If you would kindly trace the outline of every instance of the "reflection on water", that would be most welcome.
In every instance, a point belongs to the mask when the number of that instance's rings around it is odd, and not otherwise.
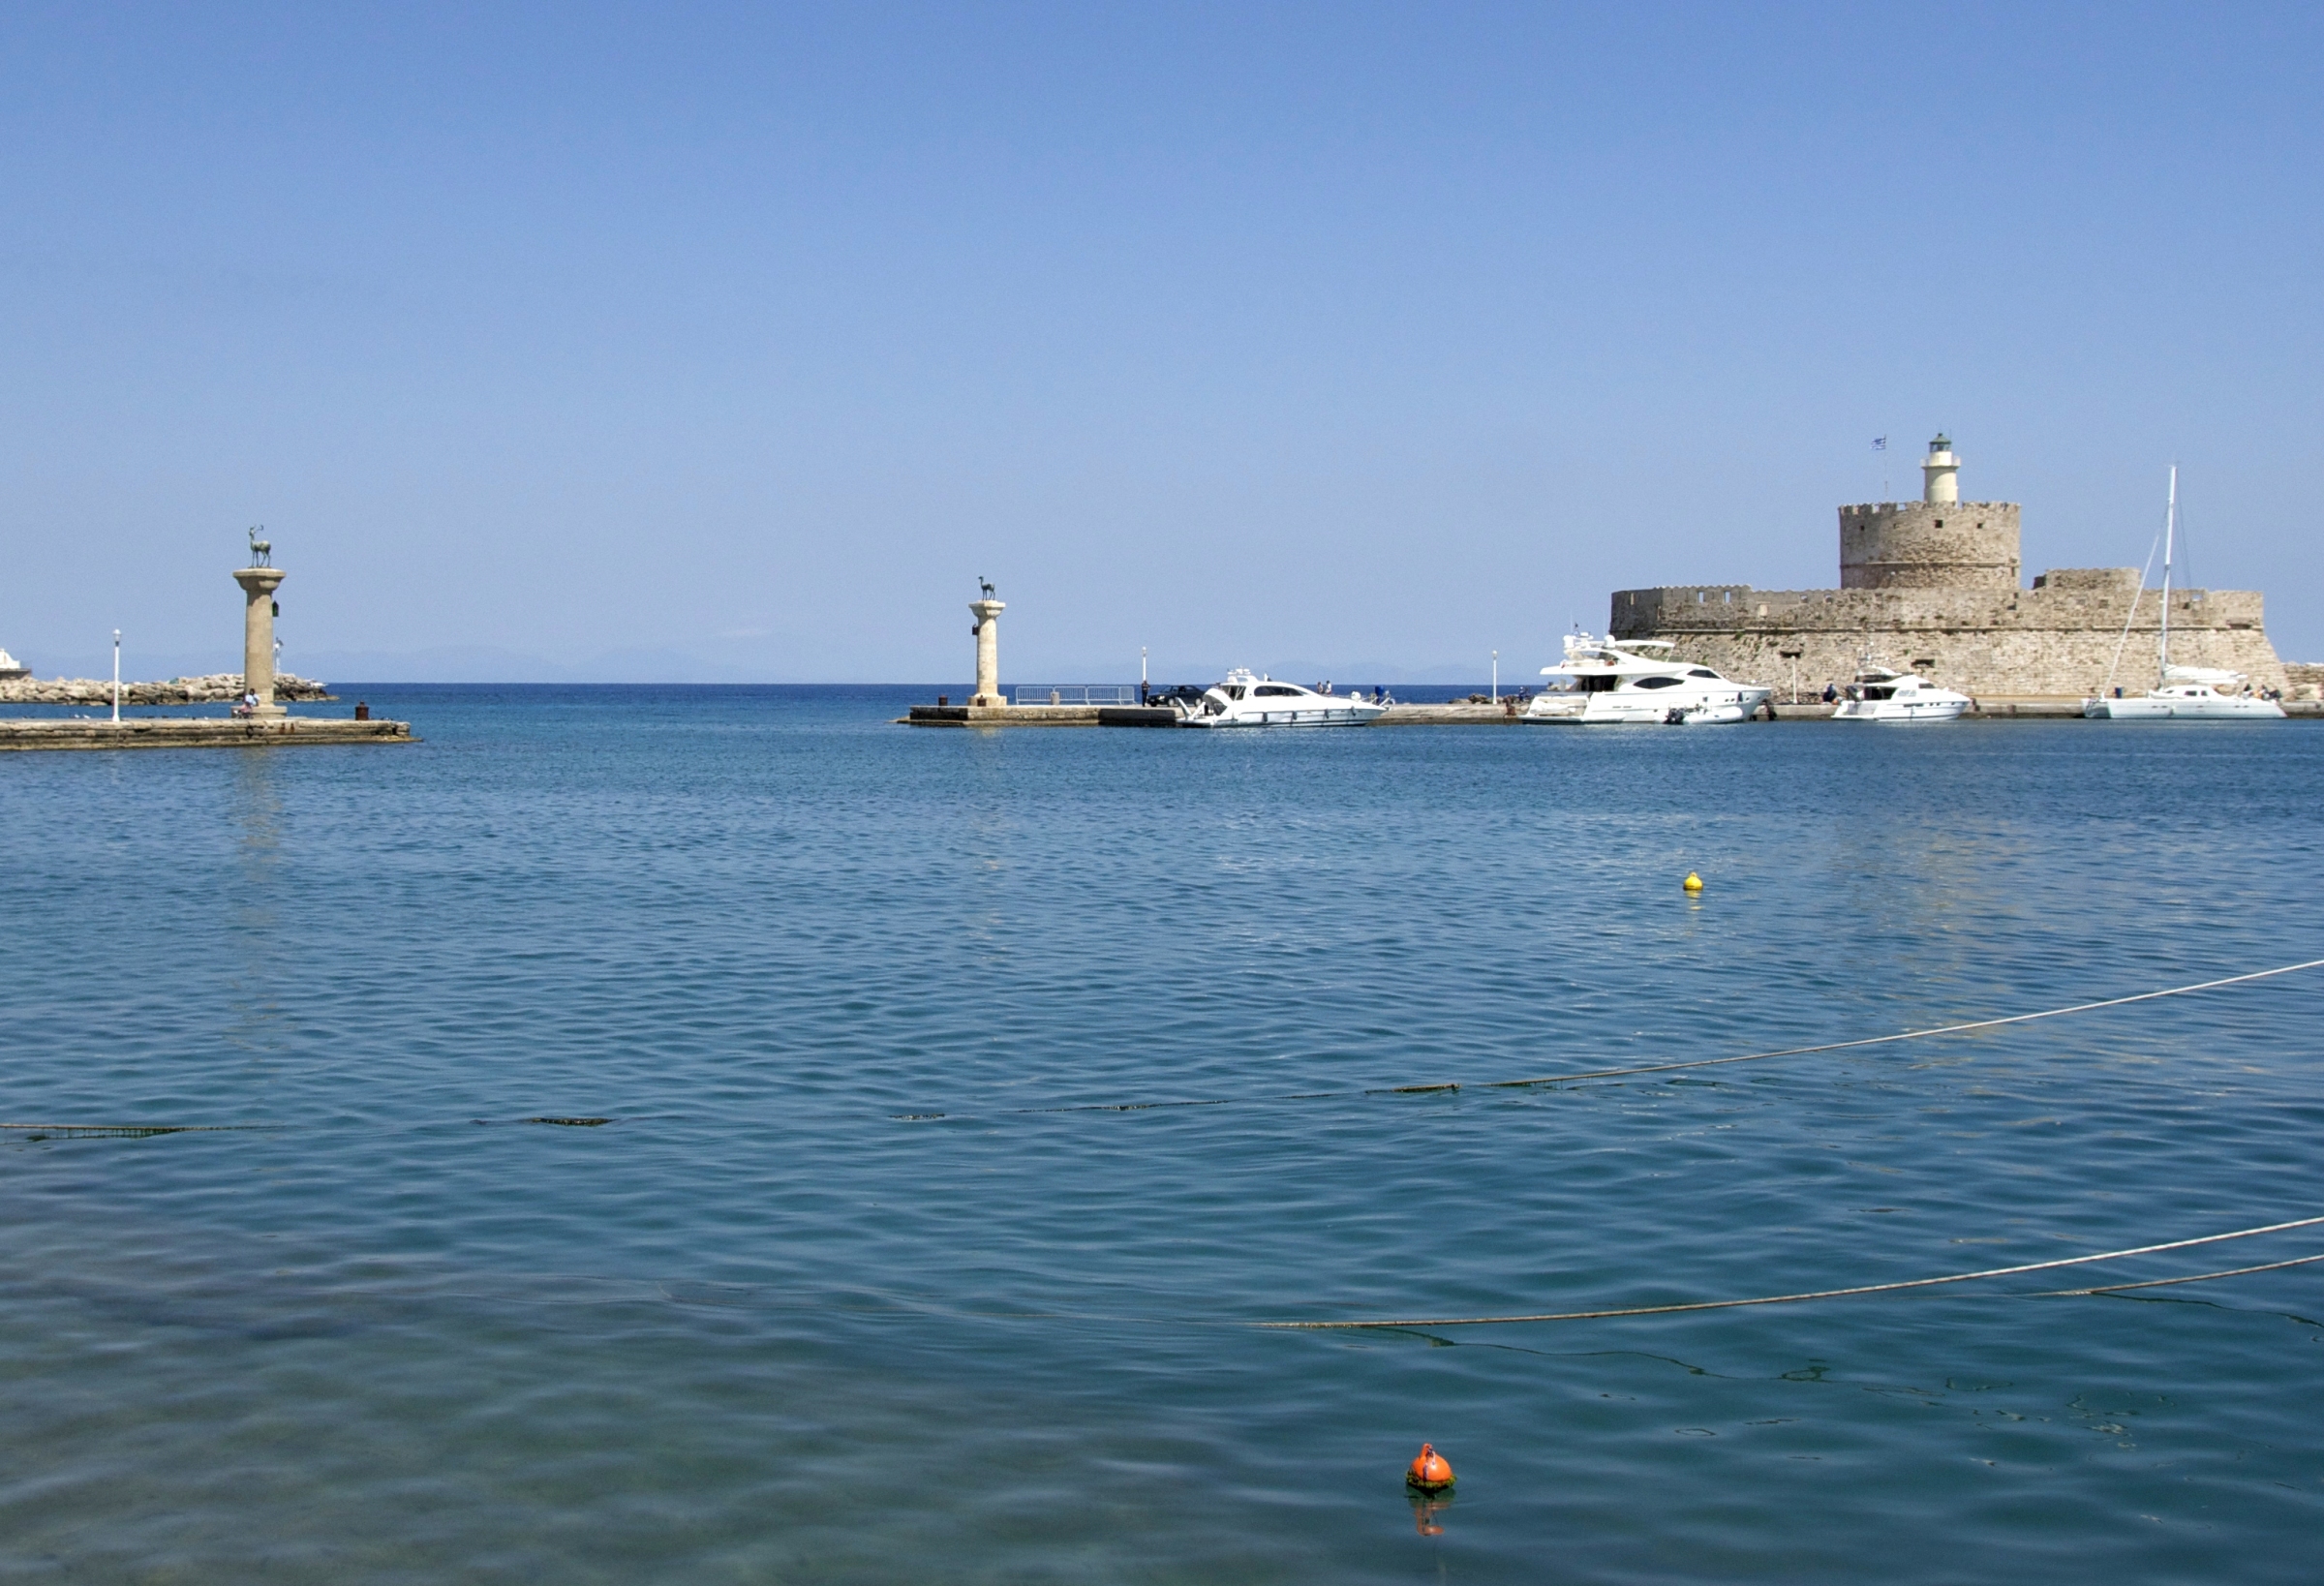
[[[0,1556],[95,1579],[1515,1580],[2115,1578],[2303,1578],[2319,1514],[2314,1267],[2136,1299],[1939,1292],[1782,1310],[1399,1336],[1267,1333],[1260,1318],[1527,1312],[1834,1286],[2114,1247],[2312,1209],[2317,986],[2299,978],[1964,1040],[1589,1086],[1136,1113],[1000,1113],[1126,1097],[1329,1091],[1765,1050],[2145,989],[2313,956],[2316,738],[2297,726],[2186,741],[2028,724],[1889,736],[1790,724],[1725,733],[917,734],[884,725],[902,700],[837,690],[389,690],[364,696],[427,730],[412,749],[30,757],[0,782],[0,936],[15,945],[1,1049],[14,1118],[283,1123],[277,1132],[0,1141],[0,1388],[11,1410]],[[1388,1497],[1422,1437],[1454,1451],[1469,1499]]]
[[[234,865],[229,885],[228,951],[222,957],[221,991],[238,1017],[229,1039],[256,1063],[262,1063],[279,1050],[284,987],[297,973],[296,955],[281,937],[278,894],[286,879],[283,861],[284,814],[281,786],[283,751],[264,749],[232,752],[224,756],[230,766],[218,817],[234,835]]]
[[[1451,1493],[1425,1494],[1408,1490],[1406,1497],[1413,1515],[1417,1534],[1423,1537],[1443,1536],[1445,1528],[1439,1517],[1452,1507],[1454,1498]]]

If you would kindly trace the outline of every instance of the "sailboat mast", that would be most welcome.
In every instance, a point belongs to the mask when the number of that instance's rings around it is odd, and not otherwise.
[[[2159,634],[2157,686],[2166,686],[2168,682],[2168,643],[2169,606],[2176,514],[2176,484],[2177,471],[2175,463],[2170,469],[2165,535],[2163,580],[2161,590],[2162,602]]]

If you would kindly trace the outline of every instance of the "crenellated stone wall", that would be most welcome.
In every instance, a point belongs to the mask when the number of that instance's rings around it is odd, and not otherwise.
[[[2095,695],[2109,680],[2129,690],[2155,686],[2160,592],[2139,590],[2137,569],[2054,569],[2029,590],[1970,587],[1763,591],[1745,585],[1685,586],[1621,591],[1613,595],[1608,632],[1616,639],[1654,637],[1677,641],[1680,656],[1700,660],[1738,680],[1774,685],[1788,698],[1795,665],[1803,693],[1848,679],[1861,668],[1868,649],[1877,664],[1918,671],[1940,684],[1976,695]],[[2173,590],[2171,596],[2171,653],[2174,663],[2240,670],[2255,687],[2285,688],[2287,673],[2265,635],[2261,595],[2254,591]]]
[[[2020,582],[2020,506],[2013,503],[1862,503],[1840,508],[1840,580],[1843,590],[1910,589],[2016,589]]]

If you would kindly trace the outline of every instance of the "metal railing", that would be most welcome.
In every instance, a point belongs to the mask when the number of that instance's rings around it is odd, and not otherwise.
[[[1039,686],[1018,686],[1014,691],[1014,704],[1022,706],[1036,705],[1134,705],[1139,703],[1138,686],[1133,685],[1043,685]]]

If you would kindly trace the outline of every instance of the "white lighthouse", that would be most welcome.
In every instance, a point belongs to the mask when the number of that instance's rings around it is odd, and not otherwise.
[[[1921,466],[1924,472],[1924,503],[1951,504],[1959,501],[1957,477],[1959,462],[1946,436],[1941,433],[1930,442],[1930,449]]]

